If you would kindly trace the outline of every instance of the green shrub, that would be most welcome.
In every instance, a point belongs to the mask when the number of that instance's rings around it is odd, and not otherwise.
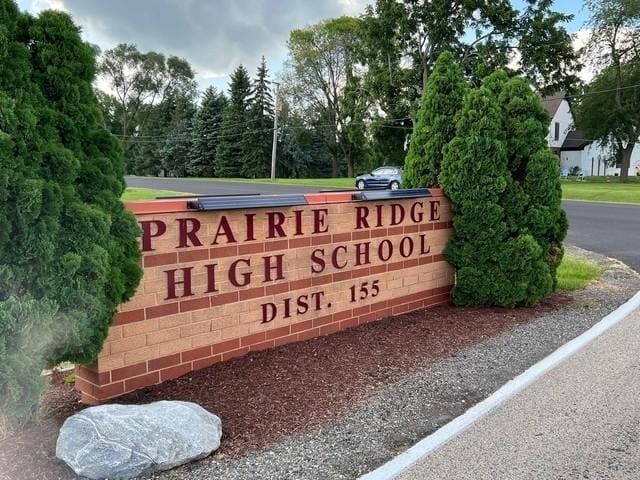
[[[39,374],[46,362],[90,362],[96,358],[101,348],[117,305],[133,294],[141,276],[137,241],[138,229],[134,217],[125,211],[120,200],[124,187],[122,155],[117,140],[103,128],[98,104],[92,88],[95,70],[95,51],[81,40],[78,28],[65,13],[44,11],[36,18],[20,13],[12,0],[0,0],[0,366],[0,407],[4,411],[22,404],[19,415],[33,408],[42,385]]]
[[[434,70],[429,77],[423,94],[415,128],[411,138],[410,147],[405,160],[404,177],[404,185],[409,188],[431,186],[437,183],[442,161],[443,150],[446,145],[455,135],[455,126],[453,119],[456,113],[460,110],[464,93],[467,87],[462,70],[450,52],[445,52],[438,57]]]
[[[505,123],[506,143],[509,166],[514,185],[510,196],[505,198],[502,203],[510,206],[507,213],[519,230],[530,233],[542,249],[545,261],[549,267],[551,290],[543,295],[550,293],[556,286],[556,270],[562,259],[563,251],[562,242],[568,229],[568,223],[565,212],[561,207],[561,190],[559,160],[549,149],[546,138],[550,119],[538,96],[534,93],[527,81],[517,76],[504,82],[499,97]],[[542,284],[547,285],[550,279],[545,279]]]
[[[532,156],[527,166],[524,189],[529,199],[529,206],[526,216],[526,225],[531,233],[542,248],[552,277],[552,288],[555,289],[557,285],[557,269],[562,260],[564,251],[563,242],[568,230],[568,222],[565,211],[561,208],[561,190],[559,164],[557,157],[545,147]]]
[[[548,118],[540,114],[539,100],[533,101],[528,95],[533,95],[525,82],[519,78],[510,79],[502,72],[496,72],[485,79],[482,86],[467,93],[457,117],[455,138],[446,146],[439,180],[452,203],[454,214],[454,234],[445,251],[446,259],[458,270],[453,295],[457,305],[498,305],[505,306],[537,303],[552,291],[561,241],[566,231],[561,222],[564,214],[556,201],[557,169],[548,163],[550,153],[543,142],[547,132],[543,122]],[[533,196],[529,190],[537,187],[542,190]],[[522,135],[526,135],[530,143],[523,142]]]

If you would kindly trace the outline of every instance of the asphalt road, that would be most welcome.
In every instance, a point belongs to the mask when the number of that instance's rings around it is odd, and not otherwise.
[[[631,205],[568,201],[564,201],[563,206],[567,212],[570,224],[568,243],[618,259],[640,272],[640,205]],[[248,193],[274,194],[281,193],[302,193],[319,191],[319,187],[307,187],[208,181],[183,179],[145,178],[127,177],[128,186],[170,190],[203,195],[218,195]]]
[[[299,193],[316,192],[321,189],[317,187],[291,186],[284,185],[260,184],[233,182],[222,182],[199,180],[168,178],[154,178],[126,177],[126,182],[128,186],[155,189],[170,190],[178,192],[186,192],[201,195],[220,195],[243,194],[268,194]]]
[[[570,226],[567,242],[582,248],[594,251],[618,259],[640,272],[640,205],[630,205],[572,201],[564,201],[563,206],[569,218]]]
[[[458,480],[565,479],[583,478],[602,479],[640,479],[640,411],[637,407],[637,400],[640,395],[640,382],[638,356],[640,352],[640,311],[636,311],[568,360],[431,455],[424,458],[397,478],[401,480],[454,479]]]

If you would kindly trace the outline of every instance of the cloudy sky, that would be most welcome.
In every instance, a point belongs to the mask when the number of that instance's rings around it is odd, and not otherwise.
[[[20,7],[35,13],[46,8],[54,8],[67,11],[82,28],[85,39],[100,46],[104,50],[121,43],[136,43],[141,51],[153,50],[186,58],[196,70],[200,89],[210,85],[226,89],[229,73],[239,64],[244,64],[253,75],[262,54],[266,57],[272,74],[277,73],[286,57],[286,41],[290,31],[328,18],[345,14],[358,15],[371,0],[18,0]],[[586,15],[579,0],[556,0],[555,9],[577,16],[567,27],[571,33],[583,27]],[[517,7],[523,6],[524,0],[513,0]]]

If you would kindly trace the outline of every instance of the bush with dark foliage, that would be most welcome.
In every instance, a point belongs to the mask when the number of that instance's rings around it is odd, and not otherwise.
[[[566,216],[560,206],[560,191],[558,163],[546,144],[548,117],[539,100],[523,79],[507,77],[504,72],[498,71],[486,78],[481,86],[468,92],[456,117],[456,136],[445,148],[439,181],[451,201],[454,212],[454,233],[445,253],[448,260],[458,270],[453,295],[457,305],[528,305],[538,303],[555,288],[557,267],[562,257],[562,242],[567,230]]]
[[[2,413],[25,418],[35,407],[42,388],[41,371],[47,362],[89,362],[97,358],[117,306],[133,294],[141,276],[137,240],[138,228],[132,215],[126,212],[120,200],[124,187],[122,155],[117,140],[102,127],[100,110],[92,87],[95,71],[95,51],[81,40],[78,28],[65,13],[45,11],[35,17],[19,12],[13,0],[0,0],[0,409]]]

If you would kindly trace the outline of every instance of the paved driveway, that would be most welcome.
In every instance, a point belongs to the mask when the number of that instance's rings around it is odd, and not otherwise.
[[[564,201],[563,205],[569,217],[570,229],[567,242],[618,259],[640,272],[640,205],[630,205],[569,201]],[[181,191],[204,195],[218,195],[248,193],[272,194],[317,192],[321,188],[279,185],[208,181],[184,179],[175,179],[127,177],[128,186]]]

